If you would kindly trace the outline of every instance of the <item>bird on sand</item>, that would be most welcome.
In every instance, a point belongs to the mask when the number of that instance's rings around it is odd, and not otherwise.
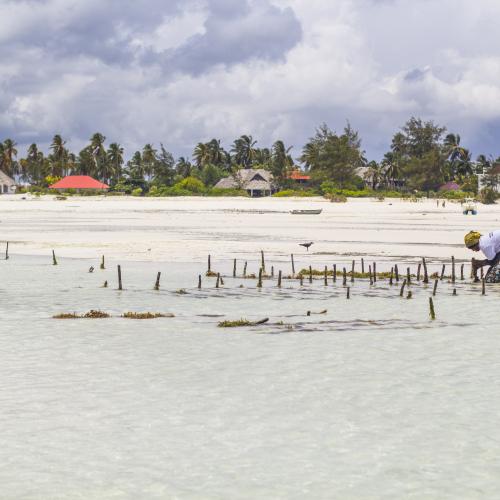
[[[313,245],[313,242],[310,242],[306,243],[302,243],[298,245],[305,247],[307,250],[308,251],[310,246]]]
[[[94,267],[92,265],[89,269],[89,273],[92,273],[94,271]]]

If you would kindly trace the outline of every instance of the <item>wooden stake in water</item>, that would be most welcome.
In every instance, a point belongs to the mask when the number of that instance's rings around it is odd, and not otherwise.
[[[337,280],[337,266],[335,263],[333,266],[333,282],[335,283]]]
[[[429,301],[430,315],[431,320],[435,320],[436,318],[436,317],[433,300],[432,297],[429,297]]]
[[[234,259],[233,264],[233,278],[237,277],[236,276],[236,273],[237,261],[238,260]]]
[[[220,286],[220,273],[217,273],[217,274],[216,286],[214,287],[219,288]]]
[[[53,261],[53,265],[58,265],[55,254],[54,250],[52,250]]]
[[[347,284],[347,276],[346,269],[344,266],[343,271],[343,286],[346,286]]]
[[[122,290],[122,283],[121,266],[119,265],[117,266],[118,278],[118,290]]]
[[[294,256],[295,255],[291,254],[291,260],[292,272],[292,276],[295,276],[295,271]]]
[[[463,281],[465,279],[464,276],[464,266],[466,265],[462,264],[461,267],[461,280]]]
[[[485,283],[486,283],[484,278],[482,278],[482,294],[483,296],[486,295],[486,290]]]
[[[309,266],[309,283],[312,283],[313,281],[313,277],[312,266]]]
[[[278,275],[278,287],[281,287],[282,285],[282,272],[283,271],[279,270]]]
[[[264,252],[265,251],[261,250],[261,267],[263,271],[264,273],[265,271],[265,261]]]
[[[395,272],[396,283],[400,282],[399,281],[399,273],[397,264],[394,266]]]
[[[377,279],[376,262],[374,262],[373,265],[373,282],[376,283]]]
[[[405,298],[409,299],[412,299],[412,291],[408,291],[407,293],[407,297]]]
[[[372,269],[370,265],[369,267],[369,277],[370,285],[373,285],[374,284],[372,274]]]
[[[160,288],[160,284],[161,272],[158,272],[157,275],[156,281],[154,286],[154,290],[158,291]]]
[[[452,272],[451,279],[452,283],[455,283],[456,279],[455,266],[455,260],[454,256],[451,257],[452,263]]]
[[[433,292],[432,296],[436,296],[437,288],[438,284],[438,280],[436,279],[434,283]]]
[[[346,298],[349,299],[350,299],[350,287],[347,287],[347,293]]]
[[[407,285],[410,286],[411,284],[411,272],[409,266],[407,269]]]
[[[247,262],[245,261],[243,273],[243,276],[246,277],[247,273]]]
[[[105,281],[103,285],[104,288],[107,288],[108,286],[108,281]]]
[[[351,282],[354,282],[355,263],[355,260],[352,261],[351,276]]]
[[[303,284],[303,276],[301,273],[299,276],[300,281],[300,285],[302,288]]]
[[[199,275],[198,280],[198,289],[201,289],[202,287],[202,279],[201,275]]]
[[[393,280],[394,268],[391,268],[390,279],[389,283],[391,287],[392,285],[393,287]]]
[[[446,265],[444,264],[443,264],[441,273],[440,278],[440,280],[443,280],[445,272]]]
[[[424,277],[423,282],[424,284],[428,284],[429,282],[428,272],[425,258],[426,257],[422,258],[422,262],[424,270]]]
[[[453,290],[453,296],[457,296],[457,291],[455,287]]]
[[[9,258],[9,242],[6,242],[5,261],[6,260],[10,259]]]
[[[400,290],[400,296],[403,297],[405,287],[407,283],[407,280],[405,279],[404,278],[403,283]]]
[[[271,269],[271,277],[274,277],[274,266],[272,266]]]
[[[363,275],[365,272],[364,260],[365,259],[361,258],[361,271]]]
[[[417,280],[419,283],[421,276],[421,263],[419,263],[417,269]]]
[[[102,261],[101,259],[100,269],[103,270],[105,269],[105,257],[106,256],[102,255]]]
[[[258,288],[262,288],[262,279],[263,271],[262,266],[259,270],[258,282],[257,286]]]
[[[208,258],[208,267],[207,272],[210,273],[211,271],[211,256],[209,253]]]
[[[324,269],[324,285],[327,286],[328,284],[328,273],[327,266],[325,266]]]

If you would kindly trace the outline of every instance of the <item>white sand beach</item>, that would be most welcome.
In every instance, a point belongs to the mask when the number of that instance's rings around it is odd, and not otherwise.
[[[444,208],[433,200],[416,203],[397,199],[387,199],[382,202],[371,199],[350,199],[347,203],[333,204],[321,198],[268,198],[256,199],[234,198],[145,198],[123,197],[72,197],[60,202],[52,196],[35,197],[17,195],[0,197],[0,241],[10,241],[11,253],[45,255],[55,248],[61,257],[95,257],[102,254],[123,260],[204,262],[208,253],[220,259],[237,258],[250,259],[263,248],[272,259],[288,259],[290,253],[307,253],[298,243],[310,241],[314,242],[307,257],[320,261],[359,256],[383,261],[395,258],[412,260],[424,256],[430,259],[449,259],[452,254],[458,259],[470,259],[471,255],[463,246],[463,235],[472,228],[485,231],[500,227],[500,206],[480,206],[478,216],[464,216],[459,203],[447,202]],[[290,209],[322,208],[323,212],[318,216],[290,215]]]

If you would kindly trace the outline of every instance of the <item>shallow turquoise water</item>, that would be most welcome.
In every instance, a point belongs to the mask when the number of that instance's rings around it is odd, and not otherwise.
[[[340,280],[325,287],[320,279],[301,288],[297,281],[285,281],[281,290],[274,281],[265,281],[263,290],[256,290],[256,280],[231,279],[232,261],[214,262],[213,268],[227,276],[223,288],[215,289],[215,279],[204,278],[202,291],[196,289],[198,274],[204,274],[206,263],[123,263],[124,291],[117,291],[116,262],[108,261],[106,271],[99,270],[99,260],[62,260],[54,267],[49,258],[13,256],[0,264],[0,390],[2,441],[0,451],[2,498],[242,498],[474,498],[494,496],[500,486],[500,433],[497,425],[499,377],[498,293],[492,285],[481,298],[479,285],[457,282],[458,297],[452,296],[452,285],[441,282],[435,302],[438,319],[432,323],[428,315],[429,288],[413,285],[413,300],[399,298],[399,288],[380,281],[372,288],[365,280],[354,283],[349,301]],[[52,314],[74,311],[81,313],[100,308],[116,317],[100,320],[54,320]],[[271,319],[265,326],[227,330],[216,327],[220,319]],[[176,317],[137,322],[117,317],[125,311],[148,311],[174,313]],[[161,291],[152,290],[157,271],[162,271]],[[249,273],[257,270],[258,259],[249,263]],[[289,264],[274,262],[276,270]]]

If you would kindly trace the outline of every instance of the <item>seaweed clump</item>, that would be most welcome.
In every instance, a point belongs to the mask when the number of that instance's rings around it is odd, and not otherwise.
[[[250,326],[254,326],[264,324],[268,322],[270,318],[266,318],[259,321],[253,322],[243,318],[239,320],[229,320],[223,321],[218,323],[218,327],[225,328],[241,327]]]
[[[64,313],[58,314],[53,316],[53,319],[99,319],[108,318],[111,316],[107,313],[99,310],[91,310],[84,314],[79,315],[75,313]]]
[[[82,317],[80,316],[75,313],[62,313],[53,316],[53,319],[78,319]]]
[[[132,312],[127,312],[122,315],[123,318],[130,319],[146,320],[146,319],[169,318],[174,317],[174,315],[170,313],[169,314],[161,313],[156,313],[146,312],[142,313]]]

